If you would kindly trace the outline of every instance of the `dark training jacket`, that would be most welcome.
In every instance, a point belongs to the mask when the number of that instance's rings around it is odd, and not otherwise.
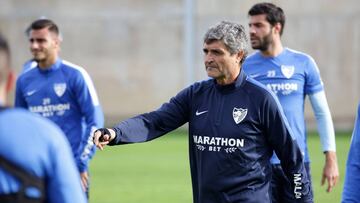
[[[158,110],[125,120],[114,127],[117,136],[109,145],[143,142],[149,141],[165,134],[179,127],[187,122],[189,123],[189,151],[194,203],[237,203],[242,202],[251,203],[270,202],[269,185],[271,177],[270,159],[274,150],[280,159],[284,171],[293,184],[294,194],[300,202],[312,202],[308,197],[310,187],[303,163],[303,157],[296,142],[292,137],[290,128],[279,104],[274,95],[259,83],[247,76],[241,71],[235,83],[223,86],[217,84],[213,79],[196,83],[181,91],[167,103],[163,104]]]

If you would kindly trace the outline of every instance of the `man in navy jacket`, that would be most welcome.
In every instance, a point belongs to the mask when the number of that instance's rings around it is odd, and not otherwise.
[[[208,30],[205,35],[203,48],[205,69],[209,77],[214,78],[206,81],[198,82],[183,90],[157,110],[128,119],[120,123],[111,129],[103,128],[96,131],[94,135],[94,142],[101,150],[106,144],[115,145],[150,141],[177,128],[187,122],[189,123],[189,151],[194,203],[225,203],[234,202],[259,203],[270,202],[269,185],[271,177],[270,159],[274,150],[282,161],[281,163],[287,176],[293,183],[294,195],[299,202],[313,202],[309,195],[310,188],[303,161],[303,157],[297,144],[292,137],[290,129],[279,104],[272,93],[259,83],[245,75],[241,69],[241,65],[247,54],[246,48],[247,41],[243,26],[236,23],[223,21]]]

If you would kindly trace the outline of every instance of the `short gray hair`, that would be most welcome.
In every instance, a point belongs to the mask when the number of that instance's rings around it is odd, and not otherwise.
[[[248,40],[246,36],[244,27],[241,25],[237,23],[226,21],[222,21],[214,26],[210,27],[206,33],[204,37],[204,43],[208,44],[214,41],[221,40],[225,45],[230,53],[230,54],[234,54],[239,52],[242,51],[244,52],[244,56],[240,63],[242,63],[246,57],[247,53],[248,53],[247,49],[248,45]]]

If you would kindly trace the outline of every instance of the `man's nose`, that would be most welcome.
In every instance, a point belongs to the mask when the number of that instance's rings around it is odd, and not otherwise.
[[[204,59],[205,63],[211,63],[215,60],[214,59],[212,55],[208,53],[209,54],[205,54]]]
[[[253,28],[255,27],[250,25],[249,28],[249,33],[251,34],[255,34],[256,32],[257,31]]]
[[[35,49],[39,47],[39,43],[35,40],[31,40],[30,43],[30,47],[31,49]]]

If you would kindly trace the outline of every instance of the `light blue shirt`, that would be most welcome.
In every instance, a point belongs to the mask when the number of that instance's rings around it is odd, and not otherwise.
[[[85,203],[86,199],[81,187],[79,175],[72,154],[69,144],[61,130],[53,123],[37,115],[21,109],[8,109],[0,111],[0,155],[15,164],[32,174],[38,177],[45,179],[46,183],[46,194],[47,202],[56,203]],[[15,193],[19,191],[20,185],[17,179],[7,172],[0,168],[0,194],[4,194]],[[26,195],[33,197],[38,197],[39,191],[27,190]]]
[[[277,57],[265,57],[258,51],[249,56],[242,65],[243,70],[251,77],[262,83],[276,94],[281,104],[290,126],[305,157],[305,163],[310,161],[308,153],[304,112],[304,100],[306,95],[314,94],[323,91],[324,88],[320,76],[318,68],[314,60],[310,56],[303,53],[292,50],[288,48],[285,48]],[[275,153],[271,161],[271,162],[276,164],[280,162]]]

